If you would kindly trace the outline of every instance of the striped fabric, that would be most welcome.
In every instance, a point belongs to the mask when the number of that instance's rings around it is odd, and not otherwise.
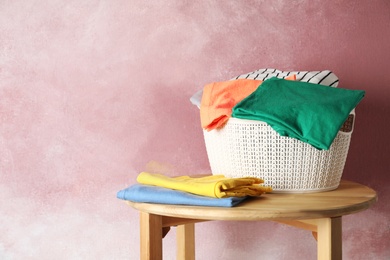
[[[261,69],[245,74],[240,75],[233,79],[246,79],[265,80],[274,77],[280,78],[284,78],[292,74],[296,74],[296,81],[308,82],[311,83],[324,85],[334,87],[338,87],[339,80],[337,76],[332,72],[328,70],[320,71],[283,71],[267,68],[269,69]]]
[[[319,84],[327,86],[336,87],[338,86],[339,80],[337,76],[333,72],[329,70],[317,71],[283,71],[271,68],[264,69],[260,69],[255,71],[240,75],[231,80],[240,79],[247,79],[262,80],[264,81],[270,78],[274,77],[281,78],[285,78],[292,74],[296,74],[296,81],[308,82],[310,83]],[[199,107],[202,99],[203,89],[201,89],[194,94],[190,99],[191,103]]]

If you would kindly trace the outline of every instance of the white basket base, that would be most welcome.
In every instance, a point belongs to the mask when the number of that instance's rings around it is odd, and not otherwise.
[[[298,189],[286,189],[280,190],[276,189],[269,193],[311,193],[324,192],[333,190],[337,189],[339,185],[336,185],[336,186],[324,188],[314,189],[304,189],[306,190]]]

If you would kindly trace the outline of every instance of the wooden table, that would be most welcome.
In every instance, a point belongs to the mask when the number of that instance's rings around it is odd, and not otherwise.
[[[194,224],[199,222],[215,220],[250,221],[274,221],[311,231],[317,240],[318,259],[342,259],[342,216],[359,212],[368,208],[377,200],[376,192],[368,187],[354,182],[342,180],[338,189],[332,191],[316,193],[291,194],[275,193],[265,194],[260,197],[248,199],[237,206],[230,208],[172,205],[126,202],[131,206],[140,211],[140,239],[141,259],[157,260],[162,258],[162,239],[172,226],[177,226],[177,259],[183,259],[190,260],[195,259],[195,247]]]

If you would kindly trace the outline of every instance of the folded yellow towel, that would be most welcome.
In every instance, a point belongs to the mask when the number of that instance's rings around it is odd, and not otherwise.
[[[199,195],[218,198],[253,196],[259,196],[264,193],[272,191],[272,187],[265,187],[260,185],[264,181],[261,179],[252,177],[238,178],[227,178],[222,175],[214,175],[196,178],[187,176],[173,177],[168,177],[161,174],[142,172],[137,176],[137,181],[142,184],[158,186],[171,189],[179,190]]]

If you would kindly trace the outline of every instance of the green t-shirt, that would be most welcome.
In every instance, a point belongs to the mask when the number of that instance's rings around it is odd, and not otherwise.
[[[306,142],[319,149],[327,150],[331,145],[338,132],[350,113],[364,97],[366,91],[360,90],[353,90],[337,88],[304,82],[287,80],[275,78],[264,81],[258,89],[240,102],[233,108],[232,117],[244,119],[260,120],[267,123],[282,136],[288,136]]]

